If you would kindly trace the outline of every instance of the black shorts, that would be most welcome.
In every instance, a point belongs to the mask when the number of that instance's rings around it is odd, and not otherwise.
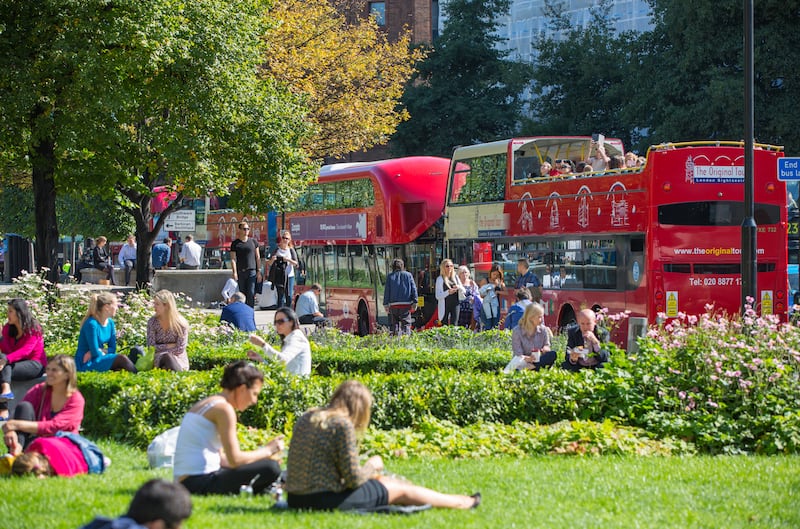
[[[371,479],[357,488],[340,492],[324,492],[308,494],[288,494],[287,499],[289,507],[296,509],[329,510],[338,509],[344,511],[355,509],[362,509],[388,505],[388,490],[379,480]]]

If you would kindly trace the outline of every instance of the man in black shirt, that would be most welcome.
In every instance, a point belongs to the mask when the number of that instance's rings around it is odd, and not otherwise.
[[[243,222],[238,225],[238,237],[232,242],[230,250],[231,255],[233,279],[237,281],[239,286],[239,290],[245,294],[246,298],[246,302],[250,307],[254,307],[255,301],[255,290],[256,282],[261,281],[260,262],[260,255],[257,242],[249,237],[250,228],[247,222]]]

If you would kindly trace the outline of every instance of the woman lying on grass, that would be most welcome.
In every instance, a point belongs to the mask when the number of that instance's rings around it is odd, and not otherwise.
[[[241,451],[237,436],[237,411],[243,411],[256,403],[263,384],[263,373],[254,366],[244,361],[237,361],[226,366],[220,384],[222,388],[221,393],[205,398],[193,406],[182,420],[176,445],[173,471],[174,479],[180,482],[193,494],[238,494],[242,485],[251,485],[254,493],[263,493],[281,474],[280,464],[272,459],[280,455],[284,447],[282,436],[274,439],[265,446],[253,451]]]
[[[360,463],[356,435],[365,431],[369,423],[372,398],[370,391],[363,384],[350,380],[337,387],[327,407],[310,409],[295,424],[288,457],[286,490],[288,494],[288,503],[291,508],[330,510],[370,509],[392,504],[403,505],[431,505],[435,507],[466,509],[477,507],[481,499],[479,492],[471,496],[446,494],[381,475],[384,469],[383,460],[378,456],[371,456],[362,467]]]
[[[51,476],[69,477],[82,474],[97,474],[102,473],[110,462],[94,443],[76,434],[60,434],[54,437],[43,437],[35,439],[22,454],[15,458],[11,467],[11,474],[20,476],[30,474],[41,478]]]

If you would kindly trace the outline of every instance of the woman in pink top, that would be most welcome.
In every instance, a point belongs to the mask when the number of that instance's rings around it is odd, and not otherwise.
[[[32,313],[26,301],[18,298],[9,300],[7,310],[7,322],[2,329],[2,340],[0,340],[0,420],[8,420],[8,408],[7,401],[14,399],[10,384],[12,380],[30,380],[42,376],[46,360],[41,326]]]
[[[83,417],[85,400],[77,388],[76,368],[73,358],[68,355],[58,354],[46,365],[47,380],[31,388],[14,410],[14,418],[4,423],[3,428],[5,443],[12,455],[18,455],[37,437],[53,437],[57,431],[78,433]]]
[[[17,475],[33,474],[38,477],[57,476],[69,477],[82,474],[87,474],[89,470],[88,464],[80,448],[66,437],[49,437],[34,439],[24,453],[16,458],[12,466],[12,474]]]

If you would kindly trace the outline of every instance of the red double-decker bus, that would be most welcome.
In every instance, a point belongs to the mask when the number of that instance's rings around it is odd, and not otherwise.
[[[338,328],[363,335],[373,331],[378,324],[388,324],[388,317],[382,305],[385,281],[394,258],[403,258],[407,270],[414,275],[422,302],[415,317],[420,326],[436,308],[431,273],[436,271],[443,250],[442,222],[449,165],[449,159],[430,157],[409,157],[374,162],[330,165],[322,168],[318,181],[310,186],[292,211],[286,213],[286,229],[290,230],[300,259],[306,270],[305,285],[295,288],[295,297],[314,282],[322,285],[321,304],[329,317]]]
[[[492,262],[500,262],[506,273],[506,285],[515,285],[517,259],[528,258],[541,282],[541,296],[548,326],[561,328],[575,321],[576,312],[584,308],[606,308],[612,313],[629,310],[632,317],[616,332],[615,341],[622,344],[640,333],[662,313],[668,317],[705,312],[708,304],[730,313],[739,313],[741,293],[741,226],[744,215],[744,150],[741,142],[695,142],[663,144],[649,148],[643,167],[554,176],[538,174],[541,162],[569,160],[573,163],[587,159],[593,140],[589,137],[543,137],[514,139],[456,149],[451,166],[445,222],[446,246],[449,256],[459,263],[474,265],[477,272],[487,270]],[[757,311],[784,315],[787,310],[787,246],[786,187],[776,176],[777,158],[783,156],[781,147],[758,145],[754,153],[755,219],[757,223]],[[623,155],[622,143],[616,140],[604,140],[608,156]],[[503,310],[513,303],[513,287],[503,295]]]

